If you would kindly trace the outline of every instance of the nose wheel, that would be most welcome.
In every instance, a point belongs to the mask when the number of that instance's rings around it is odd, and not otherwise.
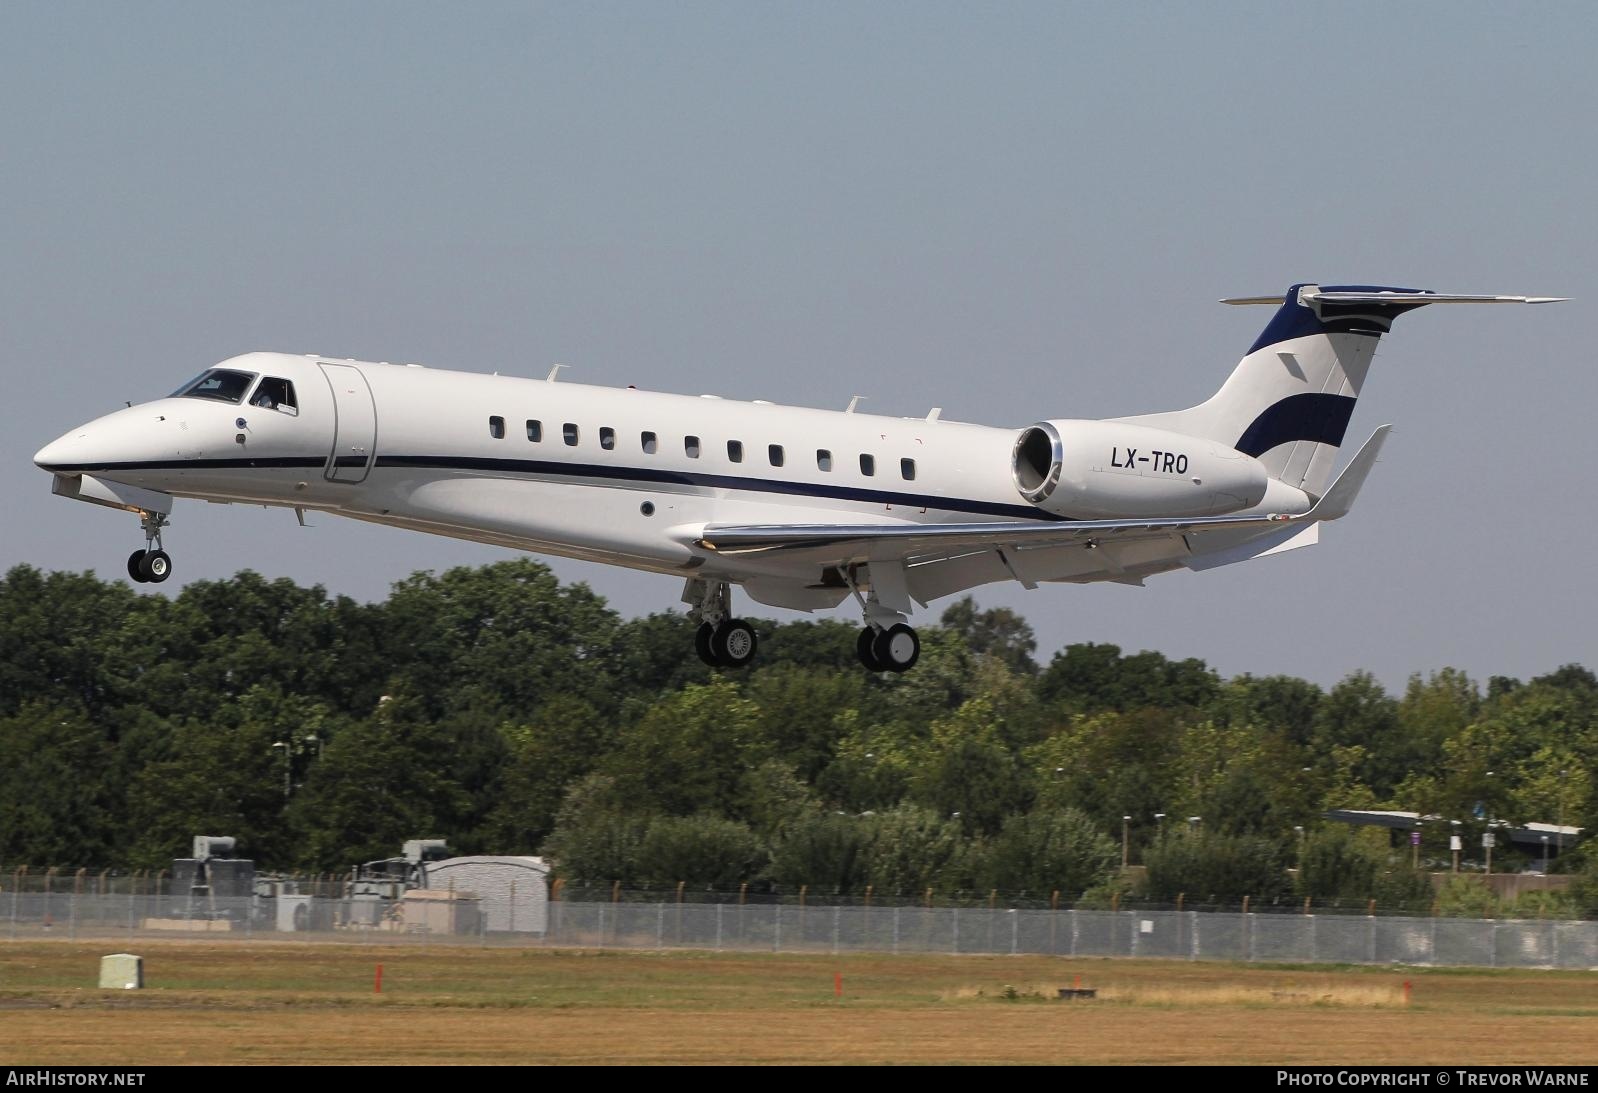
[[[169,578],[172,566],[170,556],[162,549],[161,530],[168,522],[164,514],[148,513],[143,515],[141,523],[146,535],[146,548],[132,553],[127,560],[127,573],[135,583],[161,583]]]

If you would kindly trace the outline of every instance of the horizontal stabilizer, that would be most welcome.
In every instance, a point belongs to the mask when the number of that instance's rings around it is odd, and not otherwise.
[[[1422,302],[1427,304],[1442,303],[1514,303],[1537,304],[1553,302],[1566,302],[1570,298],[1498,295],[1445,294],[1426,291],[1404,292],[1388,290],[1377,291],[1321,290],[1305,288],[1298,293],[1299,302],[1306,304],[1316,302],[1340,304],[1357,304],[1361,303],[1384,304]],[[1226,298],[1219,302],[1231,305],[1282,305],[1285,301],[1284,295]]]

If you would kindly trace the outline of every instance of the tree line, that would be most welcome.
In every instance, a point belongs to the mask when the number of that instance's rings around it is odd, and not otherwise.
[[[692,624],[680,613],[623,619],[584,584],[561,584],[545,565],[524,559],[407,577],[371,605],[250,572],[189,585],[172,598],[136,593],[125,582],[19,565],[0,578],[0,873],[19,864],[158,869],[184,853],[193,834],[229,834],[264,868],[334,871],[395,854],[405,838],[439,836],[461,853],[546,853],[569,883],[917,894],[925,890],[1119,896],[1123,860],[1147,867],[1141,896],[1423,900],[1417,862],[1449,860],[1448,835],[1462,830],[1472,851],[1491,820],[1592,825],[1598,818],[1598,677],[1575,663],[1527,681],[1495,676],[1481,684],[1450,668],[1412,679],[1399,695],[1359,672],[1328,689],[1288,676],[1222,678],[1204,663],[1092,643],[1070,645],[1040,665],[1031,628],[1016,613],[959,600],[922,632],[922,662],[908,675],[867,675],[854,660],[854,626],[838,621],[762,623],[760,667],[739,673],[712,671],[692,655]],[[1420,851],[1323,820],[1328,808],[1393,808],[1460,821],[1423,828]],[[1598,856],[1567,850],[1555,867],[1583,873],[1576,900],[1598,905]],[[1516,852],[1500,848],[1494,867],[1516,868]]]

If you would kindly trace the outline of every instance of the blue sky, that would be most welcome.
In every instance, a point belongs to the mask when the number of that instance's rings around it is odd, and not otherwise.
[[[1573,660],[1594,664],[1589,543],[1598,538],[1592,423],[1598,384],[1587,339],[1594,287],[1598,9],[1586,4],[843,4],[6,4],[0,12],[0,473],[9,561],[117,575],[139,538],[133,518],[53,498],[30,453],[80,420],[167,391],[214,360],[257,348],[542,376],[558,360],[579,381],[840,407],[860,393],[870,410],[1022,426],[1040,417],[1105,416],[1177,408],[1209,396],[1269,316],[1216,305],[1220,296],[1276,292],[1299,279],[1576,297],[1549,308],[1430,309],[1403,319],[1379,351],[1350,435],[1393,421],[1395,431],[1357,509],[1309,550],[1208,573],[1159,577],[1145,587],[986,588],[978,601],[1020,609],[1037,629],[1042,654],[1084,639],[1203,658],[1226,674],[1287,672],[1327,683],[1363,667],[1391,686],[1438,667],[1527,676]],[[305,531],[286,512],[183,504],[167,537],[179,583],[249,568],[373,600],[411,570],[490,561],[506,552],[327,518]],[[558,561],[630,615],[674,606],[674,580]]]

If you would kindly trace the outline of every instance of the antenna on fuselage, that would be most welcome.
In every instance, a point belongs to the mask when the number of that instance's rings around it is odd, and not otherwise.
[[[844,413],[854,413],[859,403],[868,397],[856,394],[852,397]]]
[[[546,378],[546,382],[555,383],[560,370],[570,366],[558,363],[552,366]]]

